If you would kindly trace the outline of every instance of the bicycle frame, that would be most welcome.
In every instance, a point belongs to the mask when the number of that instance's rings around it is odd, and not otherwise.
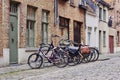
[[[52,51],[51,56],[54,52],[55,48],[53,44],[53,38],[56,37],[60,37],[57,35],[51,35],[51,42],[52,43],[48,44],[47,48],[48,46],[48,49],[46,53],[43,53],[43,51],[41,49],[44,47],[46,47],[41,45],[38,52],[39,53],[42,53],[43,56],[45,58],[50,62],[52,62],[51,58],[50,60],[48,56],[45,56],[51,51]],[[45,43],[44,45],[46,45]],[[41,54],[39,54],[39,55],[40,55]]]

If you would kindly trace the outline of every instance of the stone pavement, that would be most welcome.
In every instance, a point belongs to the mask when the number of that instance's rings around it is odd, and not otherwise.
[[[28,65],[29,64],[25,64],[19,65],[21,64],[17,64],[8,66],[4,67],[1,67],[0,70],[0,75],[3,74],[11,73],[14,72],[23,71],[31,69]],[[119,56],[120,58],[120,53],[115,53],[113,54],[100,54],[98,61],[100,61],[105,60],[110,58]]]

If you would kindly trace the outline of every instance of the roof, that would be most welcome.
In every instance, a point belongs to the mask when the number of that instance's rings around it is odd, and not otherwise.
[[[96,7],[94,3],[90,0],[86,0],[86,2],[91,8],[94,12],[96,11]]]
[[[97,2],[109,8],[110,7],[109,3],[108,3],[104,0],[96,0]],[[108,1],[110,0],[106,0]]]
[[[86,3],[87,11],[94,13],[93,9],[87,4]]]

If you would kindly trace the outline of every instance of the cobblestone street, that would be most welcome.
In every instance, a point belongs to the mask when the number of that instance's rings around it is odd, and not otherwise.
[[[49,67],[45,67],[41,69],[30,69],[28,65],[26,65],[26,69],[24,65],[23,66],[21,70],[17,69],[20,66],[14,66],[10,68],[16,71],[9,71],[9,67],[0,68],[0,80],[120,80],[120,54],[110,54],[112,55],[108,54],[110,55],[104,55],[101,59],[101,55],[98,61],[94,62],[92,62],[84,64],[83,63],[76,66],[68,66],[64,68],[58,68],[54,66]]]

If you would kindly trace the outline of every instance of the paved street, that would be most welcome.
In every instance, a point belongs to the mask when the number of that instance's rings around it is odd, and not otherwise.
[[[96,62],[92,62],[84,64],[83,63],[76,66],[68,66],[64,68],[58,68],[54,66],[49,67],[45,67],[41,69],[30,69],[28,65],[22,65],[12,66],[8,67],[0,68],[0,80],[120,80],[120,54],[112,54],[110,55],[111,54],[107,55],[100,56],[100,59],[97,61]]]

